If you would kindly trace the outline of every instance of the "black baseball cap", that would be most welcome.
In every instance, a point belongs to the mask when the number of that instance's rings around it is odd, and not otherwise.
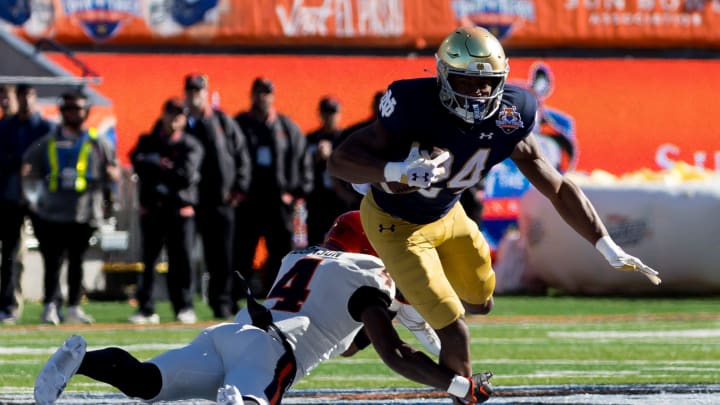
[[[179,115],[185,113],[185,106],[183,102],[180,98],[176,97],[172,97],[165,101],[163,108],[163,112],[173,115]]]
[[[319,109],[321,112],[334,113],[339,112],[340,108],[340,102],[335,97],[327,96],[322,98],[319,104]]]
[[[185,90],[195,90],[204,89],[208,87],[208,79],[207,75],[203,74],[195,73],[191,73],[193,74],[188,74],[185,78]]]
[[[252,92],[273,93],[274,91],[274,86],[273,82],[269,79],[264,77],[258,77],[253,81],[252,88]]]
[[[88,108],[90,107],[88,97],[83,90],[72,90],[62,93],[58,99],[58,106],[60,110],[68,110]],[[85,106],[80,106],[77,102],[81,100],[85,102]]]

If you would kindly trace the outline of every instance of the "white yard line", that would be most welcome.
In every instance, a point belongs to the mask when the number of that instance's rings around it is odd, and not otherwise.
[[[588,360],[558,359],[554,358],[546,359],[540,358],[530,359],[498,358],[484,357],[481,359],[476,359],[475,363],[490,364],[534,364],[563,365],[607,365],[624,364],[642,366],[642,365],[655,366],[664,364],[697,366],[706,365],[709,367],[720,367],[720,359],[714,360],[675,360],[671,359],[663,360]],[[368,358],[364,359],[356,358],[336,358],[331,360],[333,364],[346,364],[350,365],[369,364],[377,364],[378,360],[374,358]]]
[[[606,330],[600,331],[574,331],[558,332],[552,331],[547,333],[548,337],[559,338],[590,339],[625,339],[630,338],[635,339],[658,338],[690,338],[697,339],[720,338],[720,329],[696,329],[694,330],[673,330],[651,331],[610,331]]]
[[[95,350],[110,347],[121,347],[126,350],[131,352],[144,351],[165,351],[184,346],[180,343],[176,344],[137,344],[118,346],[120,345],[112,346],[89,346],[87,350]],[[0,346],[0,355],[30,355],[51,354],[56,351],[57,347],[45,348],[35,348],[20,346],[8,347]]]

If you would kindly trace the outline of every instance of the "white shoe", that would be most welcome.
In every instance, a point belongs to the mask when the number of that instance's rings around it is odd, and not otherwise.
[[[176,317],[177,321],[178,321],[184,324],[193,324],[197,322],[197,317],[195,311],[191,308],[181,310]]]
[[[128,322],[138,325],[144,325],[151,324],[155,325],[160,323],[160,319],[158,314],[154,313],[150,315],[145,315],[141,312],[137,312],[128,318]]]
[[[11,312],[13,311],[7,312],[3,310],[0,310],[0,323],[6,325],[13,325],[17,323],[18,317]]]
[[[218,405],[244,405],[241,394],[237,388],[232,385],[226,384],[218,389],[217,397],[216,401]]]
[[[418,340],[428,351],[436,356],[439,355],[441,347],[439,338],[436,333],[427,323],[421,315],[410,305],[393,301],[399,304],[390,307],[397,312],[396,319],[415,335]]]
[[[45,304],[41,318],[41,322],[47,324],[58,325],[60,322],[60,318],[59,313],[57,307],[55,303],[48,303],[50,304]]]
[[[91,324],[95,322],[94,318],[90,315],[86,314],[80,306],[69,306],[66,314],[65,323],[72,324]]]
[[[86,350],[86,343],[83,336],[73,335],[66,340],[49,359],[38,375],[35,383],[34,392],[34,396],[35,400],[38,405],[52,405],[61,395],[70,379],[75,375],[84,357]]]

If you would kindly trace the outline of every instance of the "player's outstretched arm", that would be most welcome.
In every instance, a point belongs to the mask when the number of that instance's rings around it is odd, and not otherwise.
[[[542,155],[539,147],[534,137],[531,135],[517,145],[511,156],[519,169],[526,177],[543,195],[549,199],[559,214],[574,230],[597,248],[614,268],[625,271],[639,271],[647,277],[656,285],[660,283],[658,273],[638,259],[628,254],[612,241],[606,228],[591,202],[574,182],[559,173]]]
[[[361,317],[366,332],[373,346],[383,361],[393,370],[403,376],[416,382],[441,389],[446,389],[454,375],[452,371],[439,365],[423,352],[414,348],[402,340],[393,326],[391,317],[387,309],[380,306],[369,306],[362,312]]]
[[[489,376],[479,383],[477,376],[469,377],[460,376],[435,362],[423,352],[416,349],[401,340],[393,326],[391,317],[386,308],[379,305],[366,307],[360,315],[366,332],[375,349],[387,366],[399,374],[413,381],[446,391],[451,395],[460,399],[465,403],[471,404],[483,402],[489,398],[492,392],[492,387],[488,380]]]
[[[532,134],[518,144],[513,152],[511,157],[523,174],[538,191],[548,198],[562,218],[578,233],[593,245],[608,232],[592,204],[580,189],[569,179],[560,174],[542,155],[539,146]]]

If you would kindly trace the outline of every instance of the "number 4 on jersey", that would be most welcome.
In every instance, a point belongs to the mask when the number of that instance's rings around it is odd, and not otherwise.
[[[272,309],[290,312],[298,312],[310,293],[308,287],[313,276],[322,259],[304,258],[295,263],[275,284],[271,291],[268,294],[267,298],[275,298],[279,300],[273,305]]]
[[[446,184],[446,188],[453,188],[461,191],[474,185],[479,182],[487,160],[490,153],[490,148],[483,148],[476,151],[465,163],[460,170],[449,179]],[[441,189],[438,187],[431,187],[417,191],[427,198],[436,198]],[[450,169],[453,159],[446,160],[446,177],[450,176]]]
[[[482,172],[485,167],[486,161],[489,155],[490,149],[483,148],[485,149],[479,149],[470,157],[462,168],[448,181],[447,186],[449,188],[459,188],[464,189],[472,186],[476,184],[480,181]]]

